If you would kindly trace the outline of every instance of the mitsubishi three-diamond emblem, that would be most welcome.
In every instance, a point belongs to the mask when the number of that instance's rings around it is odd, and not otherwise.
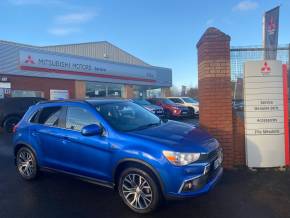
[[[271,69],[268,64],[266,61],[261,69],[261,73],[265,75],[265,74],[269,74],[271,70]]]
[[[35,64],[35,63],[31,56],[29,55],[25,61],[26,64]]]

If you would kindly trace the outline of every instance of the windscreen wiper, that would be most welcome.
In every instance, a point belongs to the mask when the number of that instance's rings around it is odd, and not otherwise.
[[[156,123],[150,123],[139,127],[135,129],[134,130],[134,131],[141,130],[151,127],[155,126],[159,126],[161,123],[161,119],[160,122]]]

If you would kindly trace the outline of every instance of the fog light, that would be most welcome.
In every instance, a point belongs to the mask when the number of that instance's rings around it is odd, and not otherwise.
[[[184,185],[183,187],[183,191],[189,191],[193,188],[192,179],[191,181],[187,181]]]
[[[184,182],[179,191],[180,192],[189,192],[196,191],[203,187],[207,182],[207,176],[205,175],[203,176],[202,176],[195,178],[192,179]]]

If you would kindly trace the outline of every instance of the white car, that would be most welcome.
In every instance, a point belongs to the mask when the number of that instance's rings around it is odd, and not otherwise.
[[[194,116],[198,116],[199,114],[199,102],[195,99],[188,97],[168,97],[168,99],[169,99],[175,103],[184,106],[188,107],[191,112],[193,115]]]

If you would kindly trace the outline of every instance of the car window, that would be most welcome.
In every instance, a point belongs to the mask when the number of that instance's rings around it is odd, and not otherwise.
[[[182,101],[180,99],[176,98],[171,98],[169,99],[175,103],[182,103]]]
[[[146,100],[153,104],[156,104],[157,100],[155,99],[148,99]]]
[[[149,101],[142,99],[134,99],[134,101],[133,102],[140,105],[151,105]]]
[[[169,99],[163,98],[165,99],[161,99],[161,101],[165,104],[174,105],[174,102]]]
[[[152,113],[140,106],[131,102],[118,102],[116,103],[111,103],[96,105],[96,109],[99,114],[115,129],[121,131],[131,131],[144,129],[161,124],[161,120],[156,116]]]
[[[39,117],[38,114],[36,114],[33,116],[31,121],[37,122],[37,123],[46,125],[51,126],[58,126],[61,113],[62,107],[61,107],[57,106],[59,107],[47,107],[42,109],[39,113]],[[36,118],[38,117],[38,119]]]
[[[38,119],[40,114],[40,110],[37,111],[31,116],[30,121],[32,123],[38,123]]]
[[[197,104],[199,102],[197,100],[187,97],[183,97],[185,98],[181,98],[186,102],[189,103],[193,103]]]
[[[92,124],[99,124],[99,123],[95,116],[91,112],[84,108],[78,107],[68,107],[67,111],[66,128],[69,129],[80,131],[83,127]]]

